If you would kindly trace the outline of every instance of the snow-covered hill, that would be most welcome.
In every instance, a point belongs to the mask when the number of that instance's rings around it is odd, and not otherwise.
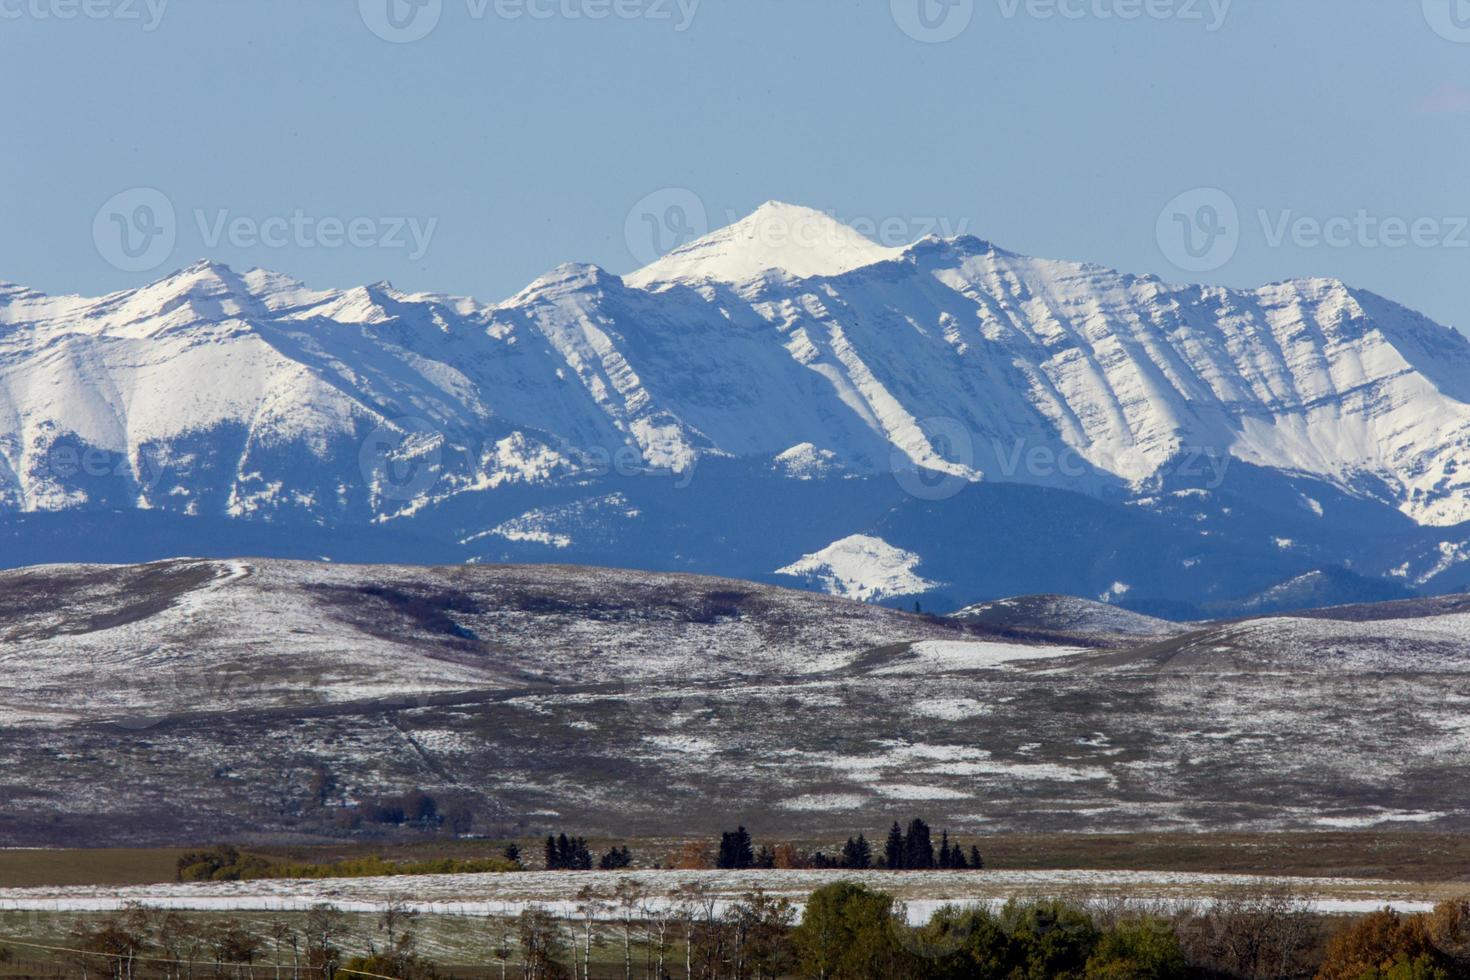
[[[1463,702],[1470,675],[1470,600],[1435,599],[1178,628],[1046,596],[974,611],[965,623],[745,582],[673,574],[546,566],[411,568],[232,559],[116,567],[47,566],[0,573],[0,846],[174,844],[198,841],[413,836],[413,829],[344,824],[352,803],[422,787],[463,830],[493,838],[572,830],[620,837],[709,834],[734,821],[758,819],[766,834],[842,836],[901,810],[965,832],[1280,830],[1415,823],[1454,833],[1470,827],[1470,731]]]
[[[597,487],[610,477],[661,473],[682,487],[709,461],[750,460],[791,483],[895,473],[909,497],[942,500],[975,481],[1029,483],[1127,500],[1182,481],[1215,485],[1231,461],[1311,480],[1434,529],[1470,519],[1470,341],[1400,306],[1332,280],[1301,280],[1245,291],[1174,285],[1089,265],[1024,258],[968,236],[885,249],[815,211],[773,203],[625,278],[591,266],[562,265],[501,304],[398,291],[388,284],[320,291],[275,273],[200,263],[152,284],[97,299],[44,296],[19,286],[0,286],[0,515],[77,509],[147,510],[211,518],[260,518],[318,526],[386,524],[442,540],[540,542],[558,552],[580,546],[589,513],[604,537],[634,524],[668,530],[667,518]],[[1449,532],[1395,558],[1395,574],[1419,580],[1422,566],[1464,553],[1465,535]],[[871,528],[854,523],[764,566],[767,573]],[[526,488],[586,491],[525,499]],[[1293,573],[1345,560],[1332,554]]]

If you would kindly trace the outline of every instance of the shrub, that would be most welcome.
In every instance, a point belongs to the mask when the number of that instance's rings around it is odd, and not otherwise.
[[[1432,980],[1450,965],[1449,958],[1439,951],[1431,941],[1427,917],[1423,915],[1404,916],[1386,908],[1351,922],[1330,938],[1324,961],[1317,975],[1319,980],[1374,980],[1388,976]]]
[[[794,936],[799,964],[805,976],[841,978],[845,980],[900,980],[916,973],[915,959],[897,943],[894,925],[894,900],[892,896],[851,882],[839,882],[813,891]]]
[[[1083,976],[1088,961],[1099,941],[1099,932],[1090,915],[1083,910],[1059,901],[1024,901],[1012,900],[1002,908],[999,927],[1010,936],[1017,962],[1015,977],[1026,980],[1061,980]]]
[[[285,866],[272,866],[264,876],[274,878],[322,879],[462,874],[503,873],[524,870],[520,864],[501,858],[469,859],[443,858],[425,861],[399,863],[387,861],[380,857],[374,856],[332,863]]]
[[[250,880],[267,876],[269,871],[268,862],[258,856],[242,854],[237,848],[229,845],[221,845],[207,851],[186,853],[176,861],[176,879],[183,882],[230,881]]]
[[[1085,976],[1090,980],[1181,980],[1189,974],[1178,937],[1169,923],[1152,919],[1119,922],[1112,930],[1102,935],[1085,967]]]

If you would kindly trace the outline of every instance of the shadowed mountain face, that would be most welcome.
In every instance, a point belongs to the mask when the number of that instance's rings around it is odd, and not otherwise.
[[[61,543],[83,561],[248,553],[430,563],[469,560],[605,561],[679,570],[807,582],[837,594],[950,608],[1015,592],[974,569],[1028,580],[1027,590],[1100,596],[1150,609],[1217,608],[1312,572],[1335,568],[1429,592],[1461,587],[1470,568],[1470,341],[1382,298],[1324,279],[1240,290],[1179,286],[1087,265],[1025,258],[970,237],[882,249],[815,212],[774,204],[623,279],[591,266],[562,266],[498,305],[372,286],[318,291],[276,273],[201,263],[144,287],[90,300],[0,287],[0,566],[51,558],[47,514],[76,515],[99,533]],[[983,506],[998,500],[1015,510],[1055,513],[1058,526],[1124,529],[1084,554],[1044,554],[1036,580],[1016,552],[985,549]],[[1311,601],[1342,601],[1368,593],[1328,589]],[[1146,535],[1164,544],[1136,555],[1128,544]]]
[[[1470,694],[1470,622],[1460,600],[1438,599],[1215,624],[1176,625],[1055,597],[1016,599],[943,620],[741,581],[587,568],[502,566],[437,568],[345,566],[260,560],[179,560],[137,567],[53,566],[0,573],[0,845],[200,842],[234,839],[415,837],[423,830],[351,820],[352,804],[423,788],[472,833],[538,833],[555,826],[611,835],[710,832],[735,819],[772,831],[845,833],[918,812],[963,831],[1232,829],[1421,826],[1467,830],[1463,699]]]

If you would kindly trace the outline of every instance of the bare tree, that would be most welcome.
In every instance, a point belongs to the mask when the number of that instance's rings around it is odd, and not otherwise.
[[[329,903],[319,903],[311,907],[307,913],[304,926],[308,967],[321,975],[322,980],[333,980],[341,964],[342,951],[338,945],[347,931],[347,919],[341,911]]]
[[[166,976],[183,980],[193,980],[194,964],[207,941],[203,931],[187,917],[177,912],[170,911],[157,922],[155,928],[158,944],[169,961],[165,969]]]
[[[1201,913],[1186,917],[1179,925],[1180,943],[1191,966],[1248,980],[1281,980],[1312,975],[1312,967],[1306,960],[1322,928],[1304,899],[1285,888],[1266,888],[1241,892],[1207,906]]]
[[[490,926],[491,940],[491,955],[499,963],[501,980],[506,980],[508,965],[512,955],[511,932],[507,918],[503,915],[492,913],[488,917]]]
[[[293,980],[300,980],[300,935],[285,919],[275,919],[269,925],[267,934],[276,947],[277,953],[276,978],[280,980],[281,963],[285,949],[289,947],[291,954],[292,974]]]
[[[658,980],[665,980],[665,961],[669,943],[669,931],[675,914],[671,905],[667,902],[645,901],[642,916],[645,927],[646,973]]]
[[[583,887],[576,893],[577,909],[582,918],[583,931],[582,942],[582,969],[581,976],[586,980],[590,977],[590,954],[595,935],[595,923],[600,914],[610,906],[606,896],[592,886],[588,885]],[[576,965],[576,960],[574,955],[574,974]]]
[[[623,879],[618,882],[613,893],[613,899],[617,906],[622,932],[625,967],[625,980],[632,980],[632,959],[631,950],[634,927],[640,913],[643,899],[643,887],[634,879]]]
[[[555,975],[557,957],[562,949],[558,925],[554,917],[543,909],[531,908],[522,912],[518,920],[520,941],[524,958],[523,974],[524,980],[548,980]],[[575,950],[572,958],[575,965]]]
[[[687,882],[677,887],[670,895],[673,903],[674,913],[681,927],[685,944],[685,980],[693,980],[693,951],[696,945],[696,935],[701,917],[712,918],[714,900],[708,885],[702,882]]]

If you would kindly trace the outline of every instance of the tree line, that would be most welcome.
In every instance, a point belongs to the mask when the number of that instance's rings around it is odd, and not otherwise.
[[[757,850],[750,834],[744,826],[722,833],[715,859],[715,868],[731,870],[774,868],[800,868],[856,870],[981,870],[985,864],[978,845],[972,843],[968,850],[957,842],[951,843],[948,830],[942,831],[938,850],[934,845],[930,828],[924,820],[916,818],[909,822],[906,829],[896,822],[891,826],[881,854],[875,855],[866,835],[850,836],[836,855],[829,855],[820,850],[801,855],[791,845],[763,846]]]
[[[458,934],[472,934],[481,959],[463,966],[507,980],[588,980],[619,975],[667,980],[776,980],[790,976],[818,980],[1250,980],[1455,980],[1470,976],[1470,900],[1445,901],[1428,913],[1402,914],[1387,909],[1354,918],[1315,915],[1304,901],[1280,890],[1243,893],[1205,906],[1164,910],[1121,903],[1079,903],[1048,899],[1015,899],[999,907],[943,907],[921,924],[911,925],[905,907],[892,895],[855,882],[838,882],[814,891],[798,906],[758,890],[727,900],[697,881],[658,894],[627,877],[610,889],[581,888],[558,915],[535,905],[518,913],[465,921]],[[448,972],[423,954],[419,916],[401,900],[386,902],[367,930],[330,904],[260,923],[131,905],[106,917],[78,918],[66,940],[68,962],[82,977],[115,980],[276,977],[280,980],[333,980],[365,975],[409,980],[436,980]]]

